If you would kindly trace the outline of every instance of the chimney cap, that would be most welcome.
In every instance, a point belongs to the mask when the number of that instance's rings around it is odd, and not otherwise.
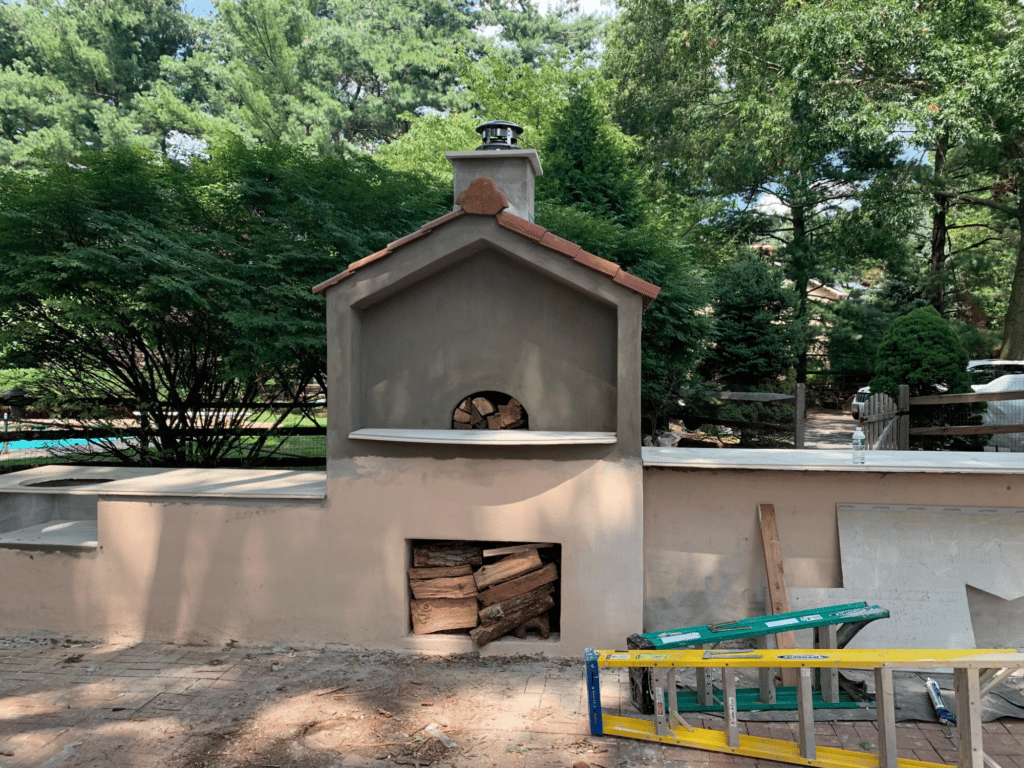
[[[519,135],[523,132],[523,128],[515,123],[499,120],[494,120],[482,124],[475,129],[482,137],[482,144],[477,147],[477,151],[516,149]]]

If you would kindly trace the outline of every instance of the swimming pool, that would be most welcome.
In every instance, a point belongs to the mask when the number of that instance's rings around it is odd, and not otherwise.
[[[86,444],[88,441],[84,439],[65,439],[61,440],[27,440],[11,441],[6,444],[7,450],[11,451],[16,450],[46,450],[61,447]],[[4,444],[0,444],[1,450]]]

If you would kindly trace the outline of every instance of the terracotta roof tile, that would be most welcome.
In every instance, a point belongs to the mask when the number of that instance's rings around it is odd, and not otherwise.
[[[539,242],[544,246],[575,259],[576,255],[583,251],[582,247],[577,244],[557,236],[548,231],[544,235]]]
[[[538,242],[547,234],[547,230],[527,220],[514,215],[502,212],[496,216],[497,223],[503,227]]]
[[[659,287],[627,273],[617,264],[583,250],[581,246],[559,237],[530,221],[505,212],[507,200],[489,177],[477,177],[458,199],[462,209],[454,211],[425,224],[418,230],[389,244],[386,248],[349,264],[346,270],[313,288],[313,293],[322,294],[330,287],[348,278],[357,270],[386,257],[408,244],[441,228],[448,223],[466,214],[492,215],[500,226],[531,240],[588,268],[600,272],[622,286],[643,296],[643,307],[645,311],[660,291]]]
[[[632,275],[621,269],[613,278],[615,282],[637,293],[641,294],[644,298],[644,309],[646,310],[660,292],[660,287]]]
[[[317,285],[312,289],[312,293],[317,294],[322,294],[329,288],[339,282],[340,282],[353,274],[351,270],[345,270],[345,271]]]
[[[578,253],[572,257],[575,261],[612,277],[621,271],[621,267],[614,262],[604,259],[581,249]]]
[[[349,264],[346,270],[348,274],[379,259],[385,257],[391,250],[390,246]]]
[[[464,210],[455,210],[421,226],[420,230],[431,231],[454,219],[465,215]]]
[[[413,232],[388,244],[386,250],[389,251],[393,251],[405,245],[429,234],[434,229],[425,229],[421,228]]]
[[[466,213],[484,215],[496,215],[509,206],[508,199],[489,176],[479,176],[472,181],[465,190],[461,192],[455,201]]]

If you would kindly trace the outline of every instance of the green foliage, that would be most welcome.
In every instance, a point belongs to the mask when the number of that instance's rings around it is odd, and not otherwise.
[[[707,301],[705,282],[689,248],[673,236],[671,230],[652,225],[629,228],[573,206],[562,206],[542,201],[537,204],[537,222],[560,236],[577,243],[590,252],[618,263],[632,274],[660,286],[662,291],[643,317],[642,337],[641,412],[648,432],[665,427],[669,416],[678,410],[679,393],[691,380],[695,364],[702,352],[710,331],[708,319],[703,311]]]
[[[825,336],[830,371],[836,374],[855,374],[873,371],[876,353],[885,331],[894,317],[879,302],[857,297],[830,305],[823,310],[824,318],[827,325]]]
[[[875,365],[875,376],[870,383],[872,393],[884,392],[896,400],[900,384],[909,385],[911,397],[927,395],[968,393],[972,391],[970,378],[967,372],[968,355],[950,326],[932,306],[918,308],[892,322],[879,345]],[[984,410],[984,403],[979,406],[918,406],[911,409],[911,427],[981,422],[976,415]],[[987,438],[969,437],[916,437],[911,440],[913,446],[930,449],[977,450],[987,442]]]
[[[185,166],[131,150],[92,151],[78,156],[74,164],[55,163],[43,177],[8,173],[0,178],[0,249],[6,254],[0,272],[0,366],[40,368],[49,404],[73,415],[89,415],[89,398],[129,400],[148,415],[143,438],[161,446],[158,456],[136,444],[113,449],[124,462],[209,466],[243,448],[253,461],[263,446],[242,443],[226,430],[245,423],[247,411],[226,406],[269,396],[302,407],[304,388],[314,381],[326,389],[323,303],[309,288],[444,210],[447,198],[421,179],[383,171],[367,159],[346,162],[310,154],[294,146],[270,145],[250,150],[235,139],[213,144],[212,159]],[[215,436],[196,431],[204,427],[222,431]]]
[[[714,340],[703,362],[703,370],[708,377],[719,382],[723,388],[741,390],[775,383],[792,366],[794,359],[794,327],[789,321],[795,302],[793,292],[784,287],[782,271],[758,254],[742,251],[716,275],[712,288],[711,306],[715,325]]]
[[[879,346],[875,366],[875,376],[871,383],[872,391],[887,393],[896,398],[899,384],[909,385],[911,396],[970,392],[970,379],[966,371],[969,358],[951,327],[933,307],[921,307],[893,321],[887,330]]]
[[[635,147],[612,123],[606,109],[600,105],[594,87],[576,86],[570,93],[568,99],[555,115],[547,132],[542,152],[545,173],[538,181],[538,194],[565,205],[574,205],[627,226],[637,225],[643,217],[639,188]]]
[[[0,90],[5,94],[0,103],[0,165],[30,165],[38,155],[68,157],[84,146],[118,147],[127,145],[156,146],[173,126],[160,121],[159,115],[143,110],[144,99],[161,75],[164,60],[188,57],[195,42],[196,28],[182,11],[180,0],[85,0],[61,4],[50,0],[1,3],[0,7]]]

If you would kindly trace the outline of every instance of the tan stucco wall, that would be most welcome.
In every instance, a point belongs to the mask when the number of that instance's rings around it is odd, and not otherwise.
[[[361,322],[361,409],[363,425],[386,428],[449,429],[454,408],[466,395],[493,389],[516,397],[527,410],[532,430],[614,432],[616,428],[616,307],[597,301],[508,257],[486,249],[364,310]]]
[[[866,504],[1019,507],[1022,493],[1021,474],[915,473],[753,470],[647,469],[644,474],[645,631],[656,631],[735,619],[764,613],[765,568],[756,505],[769,502],[775,506],[787,587],[840,587],[842,577],[836,507],[838,503]]]
[[[638,460],[615,461],[527,459],[370,459],[333,463],[328,490],[332,506],[301,502],[258,502],[100,496],[98,507],[99,551],[73,555],[0,549],[0,581],[4,586],[0,635],[45,630],[92,638],[218,643],[233,639],[249,643],[350,643],[368,647],[463,653],[476,649],[468,637],[412,637],[408,601],[409,541],[416,538],[561,543],[561,632],[556,640],[499,641],[485,648],[485,653],[537,652],[576,657],[588,645],[608,646],[639,628],[642,616],[642,470]]]
[[[406,569],[410,564],[408,542],[414,539],[440,539],[561,543],[561,635],[557,642],[504,640],[485,647],[485,652],[538,652],[574,657],[586,647],[618,644],[640,625],[642,614],[642,470],[638,461],[547,460],[384,458],[369,457],[331,464],[327,492],[334,510],[343,510],[348,525],[360,534],[341,543],[341,561],[353,579],[342,601],[348,642],[376,646],[465,651],[475,648],[468,640],[454,645],[448,637],[411,637]]]
[[[82,553],[0,550],[0,582],[3,586],[4,608],[0,632],[7,634],[45,630],[93,638],[156,639],[178,642],[220,642],[228,639],[274,641],[295,637],[312,644],[333,625],[309,606],[322,594],[317,588],[319,575],[326,570],[328,554],[323,544],[326,512],[321,504],[292,503],[256,504],[240,502],[100,499],[98,505],[99,550]]]

